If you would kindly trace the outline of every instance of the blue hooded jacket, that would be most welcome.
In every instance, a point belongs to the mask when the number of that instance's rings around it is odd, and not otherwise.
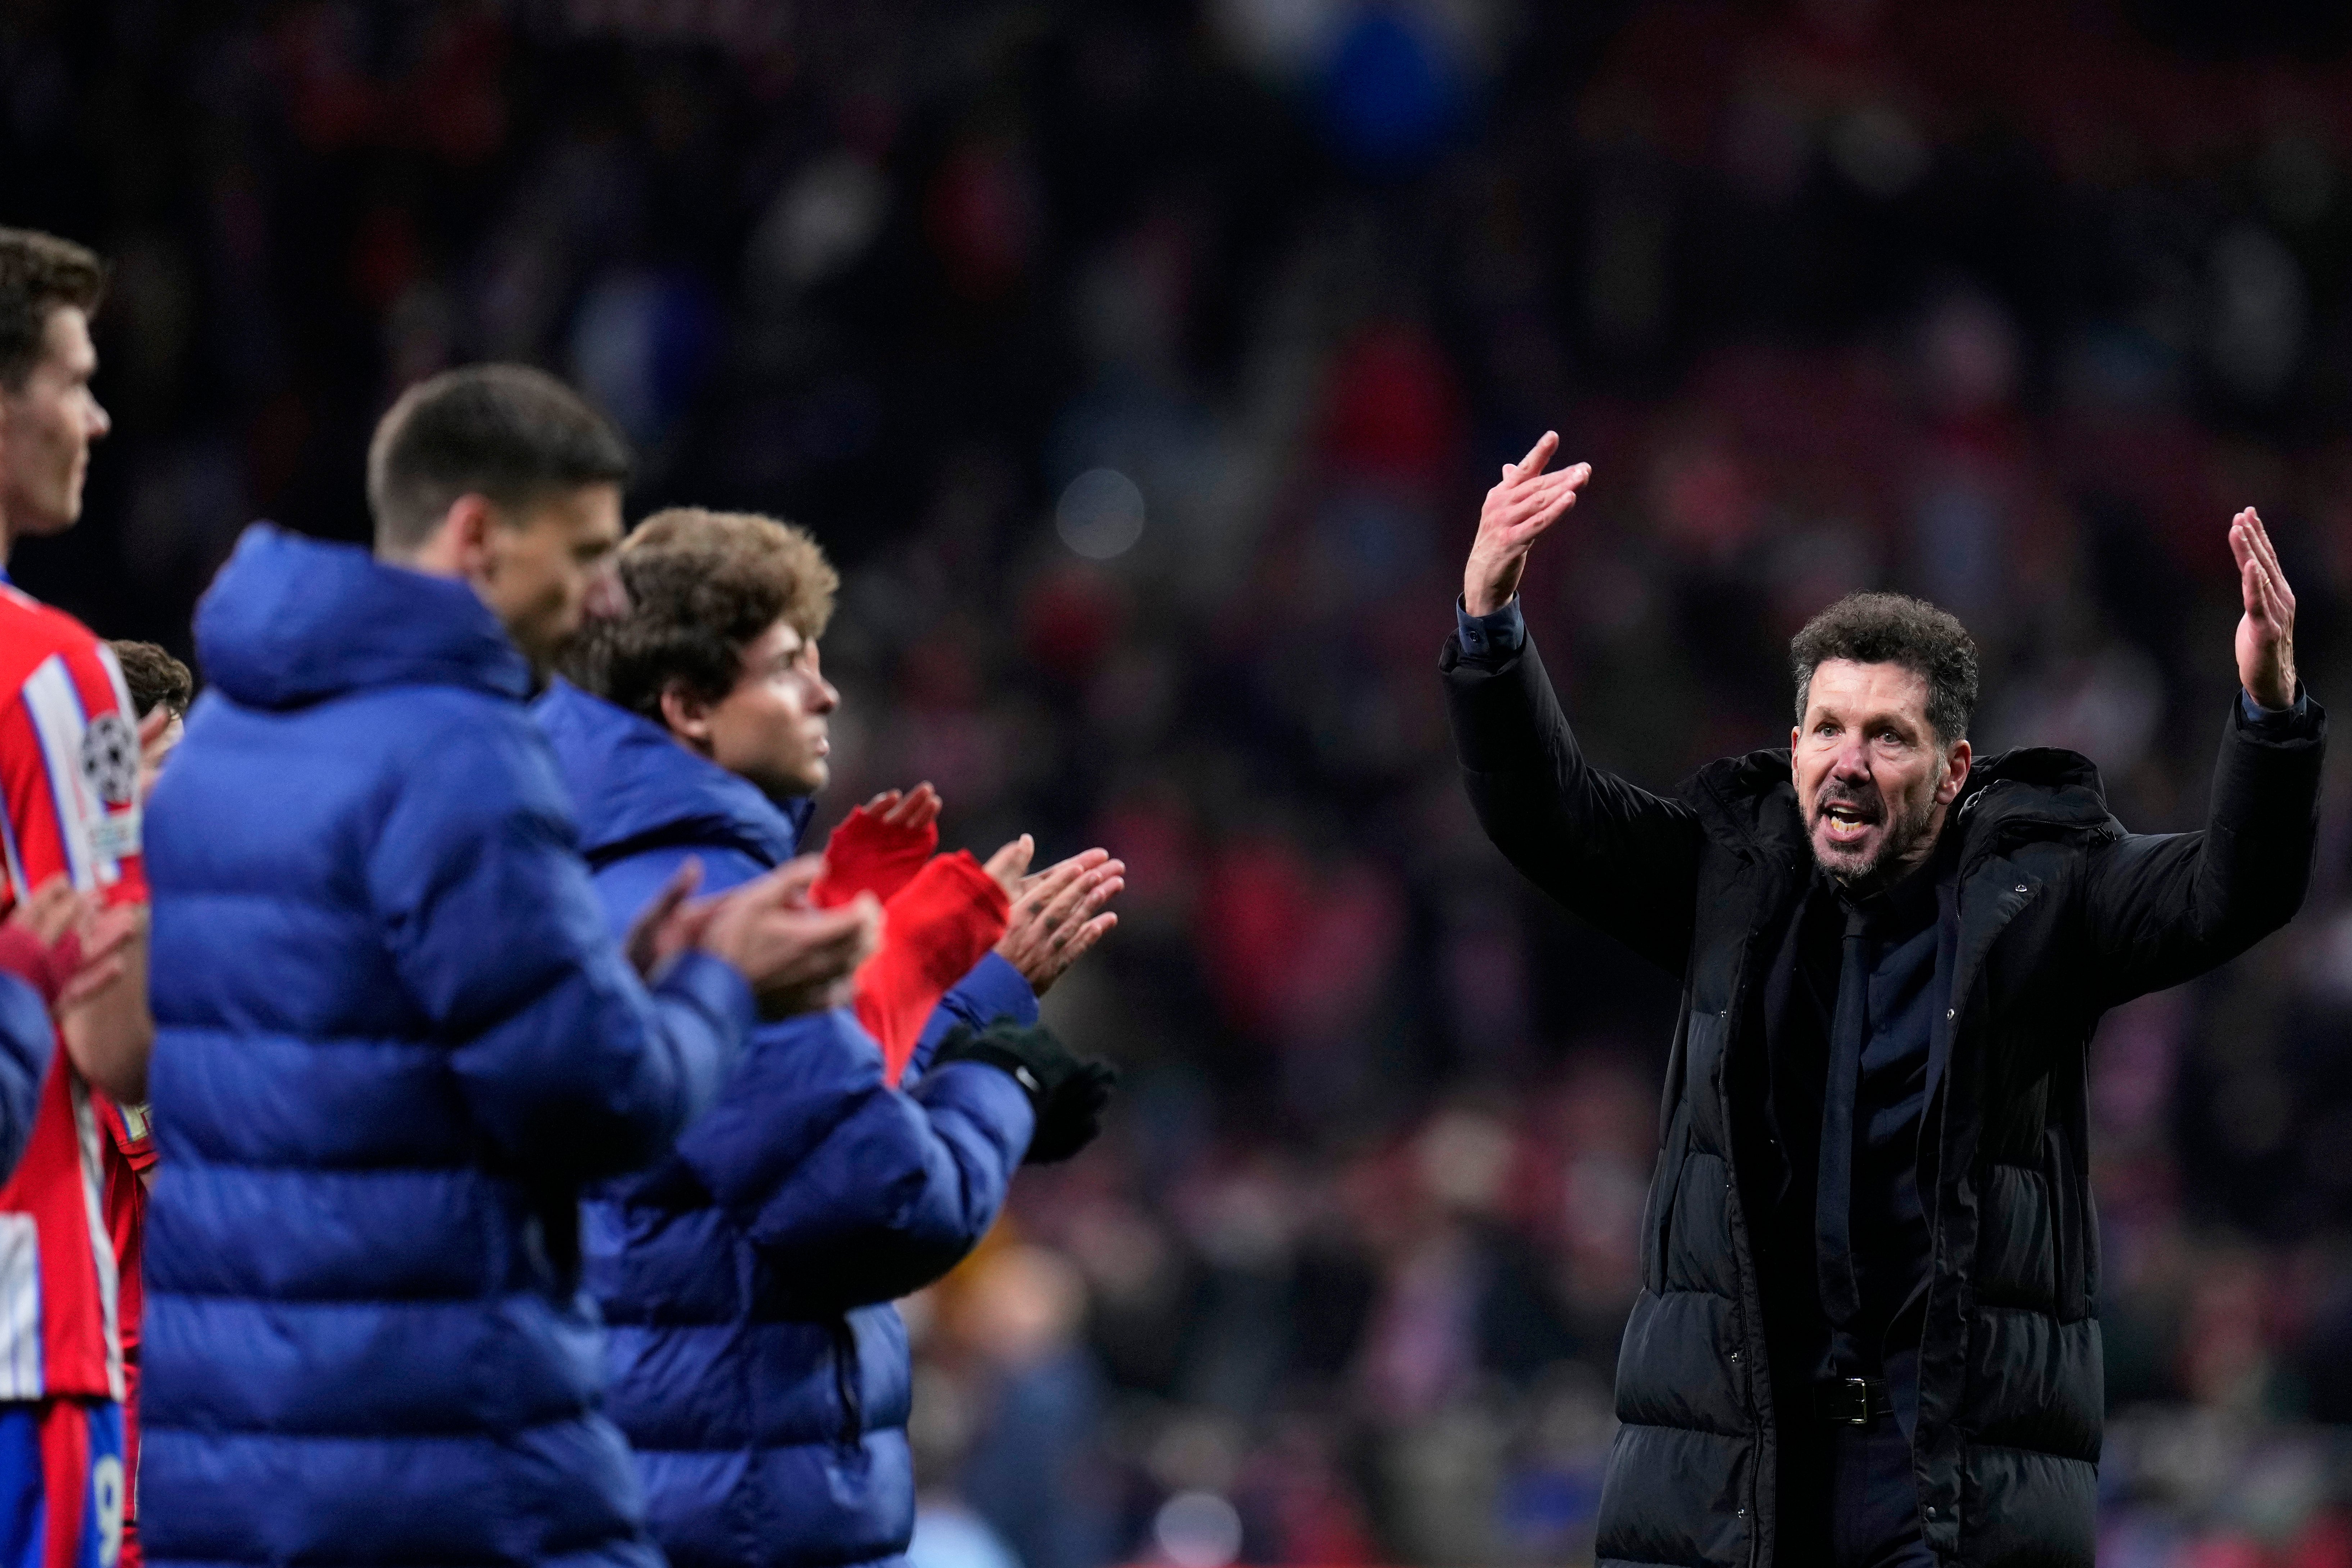
[[[743,977],[708,953],[686,953],[648,993],[614,943],[580,856],[563,788],[527,708],[528,668],[470,588],[259,525],[248,531],[198,610],[195,644],[211,683],[151,805],[145,850],[152,890],[153,1106],[163,1157],[147,1229],[142,1521],[148,1560],[159,1563],[561,1564],[659,1568],[624,1440],[600,1411],[603,1333],[578,1281],[578,1194],[587,1182],[647,1164],[711,1099],[755,1019]]]
[[[911,1372],[903,1326],[889,1300],[935,1280],[969,1251],[993,1221],[1034,1130],[1027,1097],[1006,1073],[975,1062],[948,1064],[902,1093],[884,1083],[879,1046],[845,1008],[761,1026],[712,1109],[681,1137],[673,1156],[646,1173],[606,1185],[587,1206],[583,1231],[588,1279],[610,1323],[611,1411],[637,1452],[653,1532],[675,1568],[753,1568],[867,1563],[902,1553],[913,1530],[914,1484],[906,1436]],[[751,784],[681,747],[656,725],[560,682],[537,706],[574,800],[607,918],[616,928],[690,856],[701,861],[707,890],[733,886],[792,858],[807,808],[788,816]],[[955,1021],[1035,1020],[1035,998],[1017,971],[992,953],[944,1000],[916,1050],[919,1066]]]

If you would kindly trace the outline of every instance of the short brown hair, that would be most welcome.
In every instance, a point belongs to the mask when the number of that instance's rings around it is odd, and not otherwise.
[[[590,625],[565,662],[572,679],[618,705],[658,722],[662,693],[675,681],[710,702],[723,699],[740,680],[745,648],[781,619],[811,642],[824,635],[840,579],[815,540],[803,529],[765,516],[677,507],[647,517],[621,545],[617,566],[631,605],[624,616]]]
[[[627,447],[612,424],[562,382],[539,370],[516,364],[488,364],[445,372],[409,387],[378,423],[368,453],[367,489],[378,549],[403,555],[423,545],[455,501],[467,493],[479,494],[508,510],[520,510],[551,495],[600,483],[625,484],[630,468]]]
[[[17,391],[42,356],[49,318],[58,308],[71,307],[94,314],[102,299],[107,280],[107,266],[94,252],[79,245],[37,230],[0,227],[0,386]]]
[[[1864,592],[1848,595],[1812,617],[1790,642],[1790,661],[1796,690],[1796,721],[1803,725],[1812,673],[1825,660],[1842,659],[1862,664],[1894,663],[1919,675],[1929,686],[1926,720],[1946,747],[1964,738],[1978,698],[1979,663],[1976,644],[1957,617],[1924,600],[1895,593]]]
[[[136,715],[143,718],[160,705],[176,716],[184,716],[193,698],[193,674],[188,667],[160,646],[150,642],[119,639],[109,644],[120,668]]]

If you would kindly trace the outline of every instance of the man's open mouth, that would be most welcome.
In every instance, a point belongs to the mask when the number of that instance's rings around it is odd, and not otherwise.
[[[1878,812],[1857,803],[1843,801],[1831,801],[1822,806],[1822,819],[1826,826],[1829,836],[1833,842],[1854,842],[1864,837],[1878,822]]]

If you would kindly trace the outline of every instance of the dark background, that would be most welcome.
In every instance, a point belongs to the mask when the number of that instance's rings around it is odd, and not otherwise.
[[[18,579],[106,631],[186,646],[193,601],[248,520],[359,540],[365,435],[401,385],[447,363],[524,358],[570,375],[625,426],[642,458],[632,512],[676,500],[773,511],[814,529],[848,576],[825,656],[847,695],[828,816],[884,784],[939,783],[951,843],[1108,844],[1133,866],[1120,931],[1048,1001],[1055,1022],[1131,1074],[1112,1137],[1065,1173],[1024,1177],[1013,1216],[975,1262],[916,1305],[927,1565],[1078,1568],[1108,1562],[1575,1562],[1586,1550],[1674,985],[1528,894],[1483,841],[1457,794],[1433,668],[1483,488],[1548,426],[1597,475],[1529,580],[1528,614],[1593,751],[1646,784],[1787,733],[1786,637],[1846,588],[1900,585],[1960,612],[1986,655],[1979,750],[2032,741],[2087,751],[2133,827],[2192,826],[2232,681],[2230,513],[2260,505],[2301,599],[2300,657],[2315,696],[2351,701],[2352,7],[2202,3],[1513,4],[1513,0],[1218,0],[1218,4],[761,4],[751,0],[263,4],[16,0],[0,10],[0,216],[95,244],[115,261],[99,390],[115,416],[78,531],[18,552]],[[2332,768],[2317,890],[2297,925],[2222,974],[2117,1014],[2094,1057],[2111,1403],[2105,1563],[2311,1568],[2352,1562],[2352,931],[2344,769]]]

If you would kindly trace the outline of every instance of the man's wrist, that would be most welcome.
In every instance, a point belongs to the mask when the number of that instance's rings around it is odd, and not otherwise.
[[[1457,638],[1464,656],[1473,660],[1500,660],[1517,654],[1526,642],[1526,628],[1516,595],[1485,616],[1472,613],[1465,599],[1457,601]]]
[[[2298,682],[2287,705],[2273,708],[2242,683],[2236,706],[2239,724],[2243,731],[2258,737],[2275,740],[2290,738],[2304,732],[2312,723],[2313,708],[2307,693]]]

